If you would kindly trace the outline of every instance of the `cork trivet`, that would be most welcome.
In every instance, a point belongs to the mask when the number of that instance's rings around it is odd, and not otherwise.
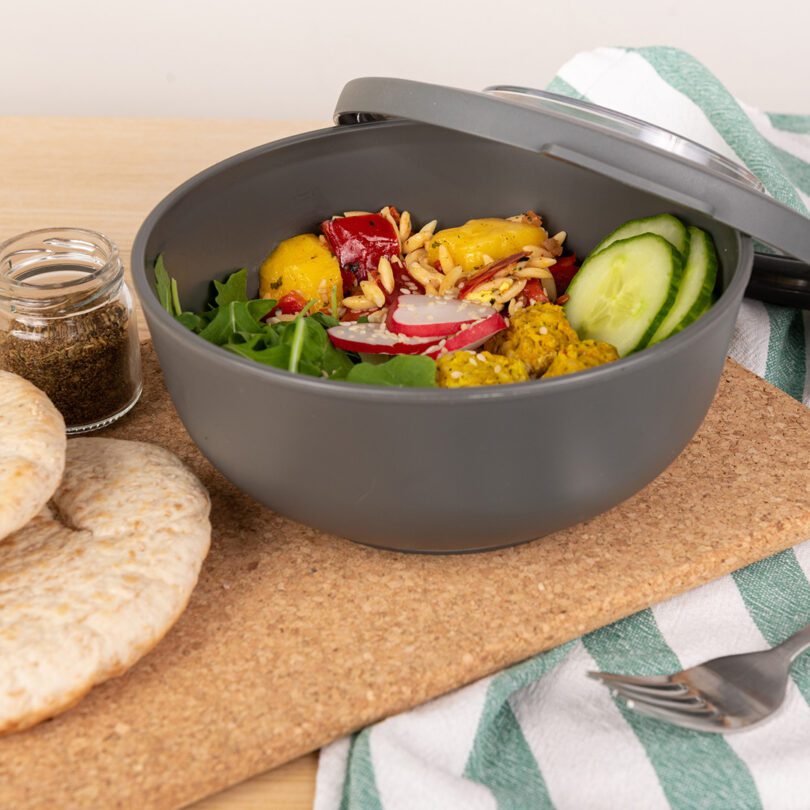
[[[596,519],[521,547],[478,555],[430,557],[378,551],[314,531],[269,512],[231,486],[202,458],[183,429],[163,385],[154,355],[145,349],[146,387],[141,405],[106,435],[156,442],[173,450],[192,467],[212,493],[214,532],[212,550],[186,613],[166,638],[128,674],[94,689],[76,708],[29,731],[0,739],[0,807],[165,808],[181,806],[320,746],[349,731],[409,707],[810,537],[810,412],[733,363],[727,364],[715,403],[697,436],[672,466],[637,496]]]

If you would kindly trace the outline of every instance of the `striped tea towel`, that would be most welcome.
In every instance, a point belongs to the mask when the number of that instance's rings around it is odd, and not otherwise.
[[[629,712],[600,685],[584,676],[589,669],[645,674],[675,671],[721,654],[733,654],[775,645],[810,621],[810,541],[582,637],[326,747],[321,753],[314,810],[535,810],[541,808],[644,810],[656,808],[739,810],[753,808],[800,810],[810,809],[810,653],[796,661],[786,707],[778,717],[759,728],[726,737],[681,730]],[[690,137],[749,166],[774,196],[806,214],[810,205],[810,117],[765,114],[736,101],[709,71],[688,55],[673,48],[600,49],[577,56],[563,67],[549,89],[623,111]],[[730,353],[741,364],[810,406],[810,314],[745,300],[737,325]]]

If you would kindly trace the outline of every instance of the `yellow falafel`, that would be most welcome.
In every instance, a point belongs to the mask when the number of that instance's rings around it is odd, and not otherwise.
[[[491,338],[484,347],[490,352],[503,355],[513,360],[521,360],[528,368],[531,376],[540,376],[550,367],[557,353],[570,343],[578,341],[578,336],[568,322],[562,307],[548,303],[540,303],[517,311],[512,315],[509,327]]]
[[[620,358],[614,345],[601,341],[588,339],[583,341],[571,342],[558,352],[543,378],[560,376],[581,371],[614,361]]]
[[[528,380],[530,376],[525,364],[521,361],[483,351],[477,353],[473,351],[456,351],[440,357],[437,361],[437,383],[438,387],[456,388],[514,383]]]

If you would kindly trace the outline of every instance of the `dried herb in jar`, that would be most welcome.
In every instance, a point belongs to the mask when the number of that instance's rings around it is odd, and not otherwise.
[[[43,390],[63,414],[68,434],[82,433],[106,426],[127,412],[136,403],[141,391],[140,349],[133,301],[124,279],[124,268],[116,245],[102,234],[83,228],[45,228],[15,236],[0,244],[0,368],[19,374]]]
[[[136,396],[140,385],[137,365],[133,369],[132,352],[131,316],[127,307],[118,301],[112,301],[97,308],[68,317],[52,319],[13,319],[4,333],[0,331],[0,367],[25,377],[47,394],[62,414],[68,427],[88,426],[106,420],[120,413]]]

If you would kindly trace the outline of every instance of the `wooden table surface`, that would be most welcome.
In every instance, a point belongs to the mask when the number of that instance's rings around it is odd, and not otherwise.
[[[103,232],[117,243],[127,266],[136,231],[150,210],[179,183],[218,160],[262,143],[321,126],[326,122],[256,120],[77,118],[0,117],[0,241],[27,230],[55,226],[79,226]],[[317,754],[311,754],[193,805],[194,810],[295,810],[312,807]],[[142,316],[139,323],[143,338],[148,335]]]

